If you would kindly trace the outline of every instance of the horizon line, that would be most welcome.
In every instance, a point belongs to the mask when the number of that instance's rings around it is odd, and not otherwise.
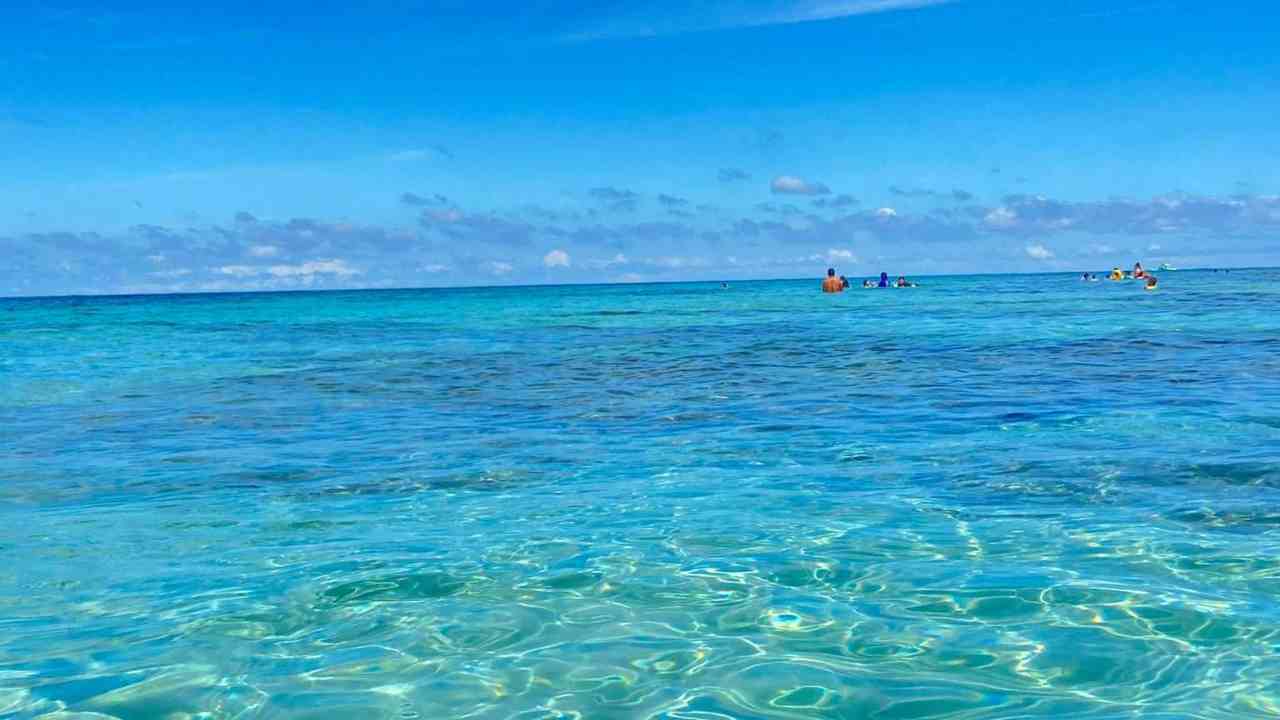
[[[346,288],[213,290],[174,292],[73,293],[49,295],[0,295],[0,301],[49,300],[58,299],[87,299],[240,295],[304,294],[368,292],[396,292],[430,290],[473,290],[572,287],[599,287],[733,283],[796,282],[813,280],[821,281],[823,274],[813,276],[764,278],[730,278],[703,280],[669,280],[598,282],[564,282],[470,285],[371,287]],[[918,273],[903,277],[956,278],[994,276],[1063,275],[1088,271],[1080,270],[1056,270],[1052,271],[1021,271],[966,273]],[[1278,270],[1280,266],[1223,266],[1181,268],[1169,272],[1202,272],[1222,270]]]

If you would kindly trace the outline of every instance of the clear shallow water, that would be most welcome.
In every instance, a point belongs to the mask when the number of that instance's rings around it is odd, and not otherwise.
[[[1129,283],[1083,284],[1068,276],[929,278],[921,289],[817,294],[817,281],[682,285],[0,301],[0,704],[0,716],[68,718],[1040,718],[1275,718],[1280,706],[1280,271],[1166,272],[1156,294]]]

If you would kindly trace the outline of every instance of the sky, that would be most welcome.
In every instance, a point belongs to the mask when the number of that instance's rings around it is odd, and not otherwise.
[[[722,0],[681,0],[497,3],[474,0],[242,1],[184,8],[157,2],[11,0],[0,11],[0,296],[817,277],[830,265],[848,276],[1085,270],[1166,262],[1182,267],[1280,265],[1280,55],[1275,48],[1280,6],[1259,0]]]

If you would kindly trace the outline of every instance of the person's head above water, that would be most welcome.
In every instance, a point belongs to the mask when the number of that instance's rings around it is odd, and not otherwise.
[[[829,277],[833,277],[835,276],[835,272],[834,268],[828,268],[827,272],[827,276]]]

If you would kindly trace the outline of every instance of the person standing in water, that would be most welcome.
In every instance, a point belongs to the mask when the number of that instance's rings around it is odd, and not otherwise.
[[[881,272],[878,287],[883,288],[889,288],[889,278],[887,272]]]
[[[1140,279],[1145,278],[1146,274],[1140,262],[1136,262],[1131,276],[1135,279]]]
[[[839,293],[843,291],[843,284],[836,274],[834,268],[827,269],[827,276],[823,281],[821,290],[825,293]]]

